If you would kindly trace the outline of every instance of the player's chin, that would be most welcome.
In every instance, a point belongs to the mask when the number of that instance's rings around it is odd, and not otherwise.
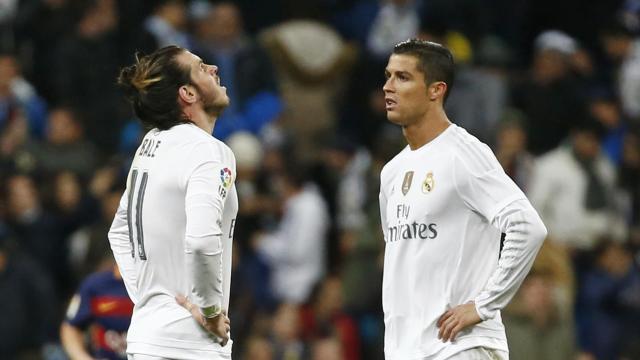
[[[388,121],[392,123],[397,125],[401,125],[403,124],[401,115],[396,111],[394,110],[387,110],[387,117]]]
[[[223,109],[229,106],[230,105],[230,101],[229,97],[225,93],[217,99],[216,98],[215,105],[218,107],[222,109]]]

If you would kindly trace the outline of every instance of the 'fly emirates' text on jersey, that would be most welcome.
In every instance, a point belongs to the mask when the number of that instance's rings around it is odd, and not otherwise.
[[[230,358],[232,341],[222,348],[193,318],[190,313],[176,302],[175,295],[193,296],[194,281],[188,270],[189,239],[215,241],[221,246],[222,264],[221,275],[222,287],[222,308],[228,311],[231,274],[232,239],[238,203],[234,182],[236,171],[234,154],[226,145],[195,125],[182,124],[165,131],[155,129],[148,132],[137,150],[128,176],[127,185],[109,234],[110,243],[119,266],[128,292],[135,305],[131,323],[127,337],[127,353],[142,354],[166,358],[194,359],[213,358]],[[212,282],[217,279],[203,279]]]
[[[505,173],[489,148],[457,125],[451,124],[446,130],[429,143],[413,151],[408,146],[387,164],[381,172],[380,210],[385,241],[385,251],[383,285],[383,304],[385,328],[385,355],[388,360],[440,360],[465,349],[482,346],[508,351],[505,330],[498,310],[492,317],[459,333],[453,342],[444,343],[438,339],[437,319],[448,309],[475,300],[487,286],[498,265],[501,231],[492,224],[497,214],[509,204],[525,201],[530,209],[526,196]],[[514,265],[513,269],[506,269],[504,274],[498,275],[520,283],[528,270],[527,266]],[[515,251],[534,253],[525,259],[529,267],[541,242],[528,249]]]

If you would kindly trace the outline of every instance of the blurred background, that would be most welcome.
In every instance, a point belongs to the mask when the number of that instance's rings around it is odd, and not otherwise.
[[[413,36],[442,43],[453,51],[458,73],[446,107],[449,118],[491,146],[505,170],[527,194],[549,228],[549,235],[531,272],[509,307],[502,311],[513,359],[640,359],[640,0],[239,0],[235,1],[61,0],[1,0],[0,9],[0,359],[66,359],[59,332],[61,323],[75,325],[95,355],[100,348],[122,349],[122,333],[107,332],[99,306],[79,320],[73,294],[93,297],[83,279],[113,266],[106,234],[123,190],[131,158],[144,132],[114,83],[120,67],[133,62],[135,52],[147,53],[170,43],[185,47],[217,67],[232,103],[219,120],[213,134],[231,146],[237,158],[240,205],[235,234],[230,313],[235,359],[336,360],[383,359],[381,288],[383,245],[378,206],[379,171],[405,144],[400,129],[386,122],[383,90],[385,64],[394,44]]]

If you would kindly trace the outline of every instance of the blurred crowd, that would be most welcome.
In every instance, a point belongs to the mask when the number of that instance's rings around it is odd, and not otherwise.
[[[125,185],[126,172],[144,131],[115,85],[119,68],[134,61],[136,52],[144,54],[171,43],[185,47],[216,66],[232,103],[215,125],[214,135],[227,143],[236,154],[240,203],[234,241],[230,315],[235,358],[256,360],[285,359],[347,360],[383,358],[381,292],[383,244],[378,205],[379,169],[405,146],[401,130],[386,121],[383,86],[385,63],[395,44],[413,36],[445,44],[453,51],[458,71],[446,108],[450,119],[490,145],[507,173],[525,191],[547,225],[550,234],[527,280],[503,315],[512,359],[640,359],[640,0],[309,0],[182,1],[178,0],[0,0],[0,359],[66,359],[58,332],[71,298],[86,275],[113,267],[106,235]]]

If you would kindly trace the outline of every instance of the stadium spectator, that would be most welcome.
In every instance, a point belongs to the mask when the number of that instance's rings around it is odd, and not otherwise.
[[[263,337],[254,336],[248,339],[247,342],[245,355],[243,357],[244,360],[274,360],[274,350],[269,340]]]
[[[574,127],[568,142],[536,160],[533,175],[530,182],[529,195],[533,204],[539,211],[548,229],[551,240],[572,249],[588,250],[593,248],[601,236],[610,235],[622,240],[627,232],[616,201],[616,173],[612,163],[603,155],[599,142],[603,132],[602,126],[593,120]]]
[[[636,131],[627,134],[623,142],[623,147],[621,163],[618,170],[620,185],[628,194],[630,198],[630,208],[627,216],[628,222],[631,227],[633,245],[640,247],[640,134]]]
[[[120,200],[122,192],[122,185],[117,182],[115,169],[106,167],[96,171],[88,186],[83,192],[81,201],[83,205],[79,207],[81,211],[91,212],[91,221],[82,221],[83,227],[70,238],[70,258],[74,273],[74,278],[76,282],[84,278],[99,268],[104,268],[103,260],[110,252],[107,234]]]
[[[505,326],[510,347],[510,358],[519,359],[525,360],[530,359],[561,360],[572,359],[575,351],[574,344],[573,324],[570,317],[566,317],[557,303],[554,294],[555,286],[549,273],[541,272],[534,269],[525,280],[516,296],[505,313]]]
[[[366,47],[369,53],[378,58],[383,59],[390,55],[393,50],[394,45],[408,38],[412,38],[417,35],[420,25],[420,19],[418,5],[419,2],[415,0],[385,0],[380,2],[379,9],[371,25],[366,41]]]
[[[359,146],[349,138],[342,136],[337,136],[324,146],[321,161],[315,170],[313,176],[319,185],[322,195],[327,201],[332,224],[328,239],[328,268],[331,272],[342,265],[344,247],[350,247],[355,238],[365,225],[366,221],[365,207],[372,187],[368,184],[371,161],[371,155],[365,147]]]
[[[624,25],[615,21],[603,29],[601,35],[603,48],[608,57],[614,64],[614,72],[613,77],[620,99],[624,115],[630,119],[637,125],[640,121],[640,39],[634,36],[630,30]]]
[[[54,103],[69,105],[80,113],[84,122],[83,127],[89,140],[104,151],[111,152],[116,147],[123,116],[127,111],[121,96],[117,91],[115,79],[121,62],[117,34],[117,8],[114,0],[93,0],[82,2],[79,19],[74,32],[62,40],[55,57],[51,60],[54,79],[55,98]]]
[[[640,293],[640,272],[632,254],[625,244],[604,240],[595,250],[595,260],[592,267],[588,270],[584,276],[579,290],[576,316],[580,349],[593,355],[598,359],[634,359],[640,356]]]
[[[456,75],[453,87],[444,108],[456,124],[463,127],[470,133],[485,142],[489,142],[504,111],[508,100],[508,79],[505,73],[503,62],[508,61],[508,55],[500,54],[490,54],[490,51],[506,52],[506,49],[488,50],[483,48],[488,46],[483,43],[478,46],[478,50],[483,52],[476,55],[469,40],[464,34],[447,27],[443,18],[432,16],[422,21],[418,38],[443,44],[451,50],[456,66]],[[498,40],[492,46],[499,47],[504,46]]]
[[[100,159],[94,143],[85,138],[83,125],[79,114],[75,109],[67,107],[58,107],[51,110],[47,119],[46,137],[43,142],[32,142],[27,151],[34,159],[39,172],[46,174],[52,174],[62,171],[71,171],[85,178],[91,177]]]
[[[75,21],[74,1],[68,0],[47,0],[45,1],[31,1],[31,15],[24,18],[24,26],[21,30],[21,34],[24,38],[25,47],[30,48],[32,52],[29,56],[25,56],[30,61],[25,61],[25,69],[30,69],[29,73],[35,86],[46,100],[51,103],[56,99],[54,79],[56,75],[51,72],[51,62],[57,57],[57,50],[62,41],[73,32]]]
[[[352,317],[345,312],[343,301],[343,295],[342,291],[343,283],[338,277],[333,276],[329,276],[318,286],[316,294],[310,301],[310,305],[302,308],[301,317],[301,329],[304,340],[311,344],[315,342],[322,342],[324,338],[331,337],[337,340],[339,358],[346,360],[357,360],[361,358],[359,337],[357,333],[357,328],[356,323]],[[317,359],[322,359],[315,355]]]
[[[24,151],[30,139],[27,121],[20,111],[15,111],[10,120],[4,123],[0,135],[0,167],[4,173],[9,173],[13,171],[19,171],[27,173],[35,170],[35,160]]]
[[[311,346],[312,350],[311,359],[314,360],[342,360],[347,359],[343,354],[340,344],[338,340],[332,337],[325,337],[317,340],[313,342]]]
[[[113,360],[126,360],[126,333],[130,323],[133,310],[133,304],[129,298],[121,274],[112,259],[110,267],[106,270],[97,272],[84,279],[77,292],[69,303],[65,320],[61,326],[60,333],[61,340],[66,352],[71,360],[89,360],[95,358]],[[90,343],[88,347],[85,343],[85,332],[89,333]]]
[[[39,266],[50,275],[54,283],[54,290],[49,296],[59,302],[69,289],[70,283],[70,275],[68,265],[68,252],[65,234],[63,227],[54,214],[43,206],[43,201],[34,181],[31,177],[24,175],[12,175],[6,179],[7,219],[7,226],[16,237],[18,249],[34,259]]]
[[[601,142],[602,149],[612,163],[617,166],[620,164],[623,150],[623,142],[629,127],[623,116],[618,102],[612,91],[605,89],[594,89],[590,95],[588,104],[590,116],[602,124],[604,132]]]
[[[57,308],[57,299],[52,296],[54,292],[52,283],[46,272],[28,256],[11,246],[11,241],[7,229],[3,227],[0,231],[0,306],[2,310],[2,321],[0,321],[0,357],[4,359],[37,359],[45,357],[47,345],[52,343],[56,338],[55,333]],[[14,236],[13,241],[20,239]]]
[[[142,53],[147,54],[157,49],[170,45],[176,45],[187,49],[191,49],[193,41],[190,34],[186,31],[188,18],[185,1],[181,0],[162,0],[155,2],[152,13],[144,22],[144,30],[139,36],[139,46],[136,50],[142,51]]]
[[[583,83],[574,75],[571,62],[572,57],[578,49],[578,44],[574,39],[565,33],[558,31],[545,31],[536,37],[535,46],[535,51],[530,72],[524,81],[516,81],[511,96],[513,106],[524,112],[528,120],[527,126],[529,137],[528,148],[534,155],[539,155],[555,148],[568,136],[569,130],[585,118],[586,114],[586,105],[582,89]]]
[[[277,87],[274,74],[274,70],[267,54],[244,30],[242,17],[237,6],[231,2],[221,2],[214,5],[209,9],[203,9],[196,19],[195,29],[196,37],[194,48],[207,62],[218,64],[220,74],[231,100],[230,104],[216,124],[215,136],[223,140],[236,131],[247,131],[257,135],[265,125],[276,119],[282,111],[282,103],[277,93]]]
[[[504,115],[501,123],[499,123],[496,130],[494,151],[497,159],[505,171],[526,194],[528,191],[534,164],[534,158],[527,150],[527,132],[525,126],[525,122],[524,115],[520,112],[511,108]]]
[[[293,164],[287,164],[284,172],[276,179],[283,203],[282,217],[275,231],[265,234],[259,239],[258,250],[266,259],[272,271],[271,284],[273,292],[277,300],[295,304],[302,304],[308,300],[314,286],[320,281],[326,270],[326,258],[327,237],[330,221],[326,203],[320,194],[316,185],[308,181],[304,170]]]
[[[17,120],[15,118],[21,116],[26,120],[28,132],[32,137],[41,138],[44,134],[47,109],[46,103],[38,94],[33,85],[26,80],[21,73],[20,67],[17,60],[13,55],[7,54],[0,54],[0,128],[7,126],[7,123]]]
[[[274,359],[302,360],[307,358],[309,353],[308,345],[303,341],[300,326],[300,309],[298,305],[283,303],[278,308],[273,317],[271,343],[274,350]]]
[[[323,142],[330,138],[337,126],[341,95],[346,85],[346,78],[355,60],[357,54],[353,46],[345,42],[336,31],[323,23],[309,20],[291,20],[264,30],[260,35],[259,41],[267,49],[277,74],[276,79],[284,104],[284,112],[277,125],[284,132],[295,140],[295,149],[304,162],[311,162],[318,159]]]

